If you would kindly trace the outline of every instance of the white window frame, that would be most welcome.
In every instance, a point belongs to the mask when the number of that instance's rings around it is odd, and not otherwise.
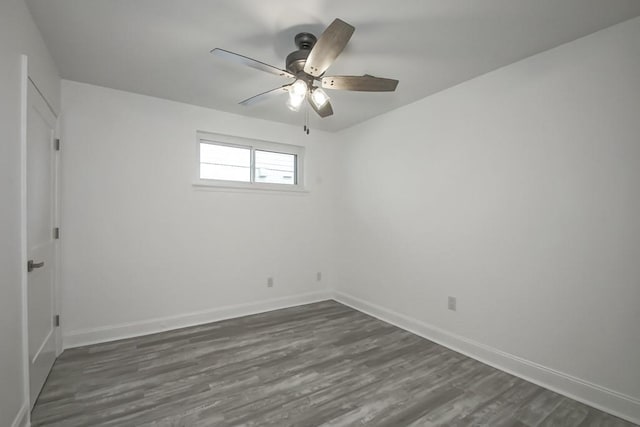
[[[197,131],[196,146],[194,186],[206,188],[265,190],[273,191],[306,192],[304,185],[304,157],[305,149],[301,146],[273,142],[229,135],[207,132]],[[209,143],[217,145],[228,146],[250,149],[251,156],[250,171],[250,182],[226,180],[206,179],[200,178],[200,143]],[[255,150],[295,155],[296,160],[295,175],[295,184],[265,183],[255,182]]]

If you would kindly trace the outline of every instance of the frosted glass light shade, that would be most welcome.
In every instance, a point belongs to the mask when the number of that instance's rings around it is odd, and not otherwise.
[[[298,79],[294,83],[290,85],[289,90],[290,95],[299,96],[303,96],[307,93],[308,87],[306,82],[302,80]]]
[[[287,107],[294,111],[298,111],[303,103],[306,96],[308,90],[307,83],[302,80],[297,80],[292,84],[288,87],[289,94],[289,98],[287,102]]]
[[[311,100],[315,106],[315,107],[319,109],[323,107],[329,100],[328,96],[323,90],[319,88],[315,88],[311,93]]]

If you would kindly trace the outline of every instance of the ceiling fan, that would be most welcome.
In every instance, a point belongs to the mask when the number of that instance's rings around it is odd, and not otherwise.
[[[303,32],[296,35],[294,40],[298,49],[287,56],[285,70],[230,51],[218,48],[213,49],[211,53],[221,58],[245,65],[265,72],[293,79],[292,83],[264,92],[244,100],[239,104],[247,106],[263,100],[272,96],[288,92],[287,106],[294,111],[298,111],[306,99],[317,114],[323,118],[332,115],[333,111],[329,98],[323,89],[380,92],[395,91],[399,80],[375,77],[370,75],[356,76],[324,76],[325,72],[343,50],[350,39],[355,30],[353,26],[339,19],[335,19],[325,30],[319,38],[309,33]],[[309,132],[305,125],[305,131]]]

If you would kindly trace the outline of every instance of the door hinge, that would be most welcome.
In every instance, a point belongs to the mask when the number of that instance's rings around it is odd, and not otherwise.
[[[53,231],[53,235],[54,239],[60,239],[60,229],[59,227],[55,227]]]
[[[56,138],[55,140],[54,138],[54,147],[55,151],[60,151],[60,139]]]
[[[59,327],[60,325],[60,315],[55,315],[54,318],[54,325],[55,327]]]

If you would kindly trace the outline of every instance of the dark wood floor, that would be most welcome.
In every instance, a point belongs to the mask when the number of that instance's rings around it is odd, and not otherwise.
[[[318,303],[137,338],[65,351],[56,363],[32,414],[33,426],[320,426],[564,426],[633,426],[624,421],[493,368],[335,302]]]

